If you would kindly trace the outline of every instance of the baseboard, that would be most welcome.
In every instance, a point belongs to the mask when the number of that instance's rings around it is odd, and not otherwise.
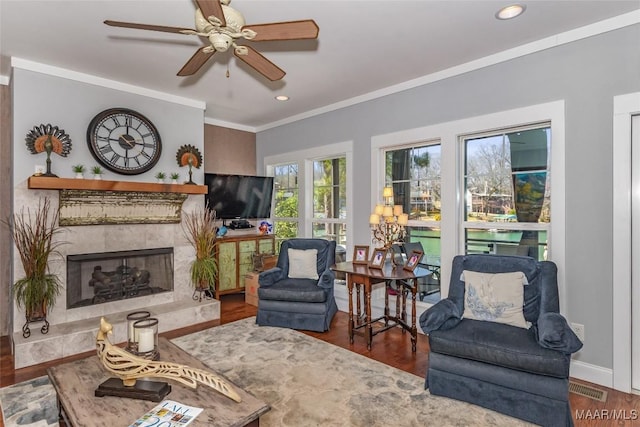
[[[606,368],[576,360],[572,360],[570,367],[570,377],[578,379],[610,388],[613,388],[613,373],[612,369]]]

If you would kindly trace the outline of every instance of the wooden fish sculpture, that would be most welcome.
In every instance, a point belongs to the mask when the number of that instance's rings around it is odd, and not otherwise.
[[[138,378],[150,377],[170,379],[181,383],[191,388],[197,388],[198,383],[208,386],[236,402],[241,402],[241,398],[235,390],[220,377],[210,372],[170,362],[148,360],[134,355],[119,347],[111,344],[108,338],[108,334],[112,333],[112,325],[102,317],[96,339],[97,354],[106,370],[120,378],[125,386],[133,387]]]

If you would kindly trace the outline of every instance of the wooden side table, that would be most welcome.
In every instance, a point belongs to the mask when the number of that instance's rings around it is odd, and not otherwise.
[[[409,331],[411,335],[412,351],[416,352],[417,328],[416,298],[419,278],[425,277],[431,274],[430,270],[420,267],[411,272],[387,263],[382,269],[369,268],[368,265],[345,262],[336,264],[332,269],[345,274],[349,298],[349,332],[350,342],[354,343],[354,335],[356,331],[363,329],[367,344],[367,349],[371,349],[373,336],[394,327],[400,326],[405,331]],[[385,304],[383,316],[372,319],[371,306],[371,293],[373,284],[385,282]],[[389,303],[389,282],[394,280],[400,285],[400,291],[396,298],[395,316],[390,314]],[[409,291],[411,295],[411,324],[407,324],[406,302]],[[384,319],[384,327],[374,328],[374,323]],[[360,296],[361,289],[363,291],[364,303],[364,312],[362,312]],[[353,292],[355,287],[356,293],[356,311],[354,316]]]

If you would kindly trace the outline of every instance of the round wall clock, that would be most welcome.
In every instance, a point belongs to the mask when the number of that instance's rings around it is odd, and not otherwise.
[[[87,128],[87,142],[91,153],[96,160],[107,169],[114,172],[127,175],[134,175],[143,173],[151,169],[159,160],[162,148],[160,135],[152,122],[143,115],[135,111],[124,108],[112,108],[101,112],[94,117]]]

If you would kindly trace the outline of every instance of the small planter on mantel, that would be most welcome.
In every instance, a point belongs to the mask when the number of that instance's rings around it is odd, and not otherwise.
[[[92,171],[94,175],[94,180],[101,180],[102,178],[103,171],[101,167],[97,166],[96,166],[92,168]]]

